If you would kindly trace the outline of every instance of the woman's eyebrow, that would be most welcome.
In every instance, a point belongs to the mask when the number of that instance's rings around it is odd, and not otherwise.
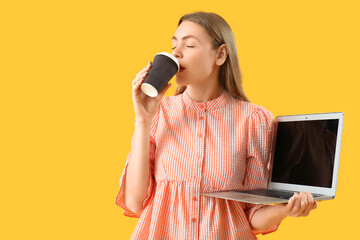
[[[189,35],[182,37],[183,40],[189,38],[194,38],[198,40],[199,42],[200,40],[198,38],[193,35]],[[178,39],[174,36],[173,35],[172,40],[176,40]]]

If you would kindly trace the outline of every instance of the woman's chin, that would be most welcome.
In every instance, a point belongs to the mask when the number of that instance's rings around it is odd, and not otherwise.
[[[176,75],[175,80],[177,85],[179,86],[183,86],[182,82]]]
[[[175,75],[175,80],[177,85],[180,86],[185,86],[190,85],[183,80],[185,79],[180,78],[176,76]]]

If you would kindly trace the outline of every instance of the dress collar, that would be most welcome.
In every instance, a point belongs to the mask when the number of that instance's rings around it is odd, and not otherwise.
[[[222,92],[220,96],[214,99],[208,101],[202,102],[198,102],[194,100],[187,94],[186,89],[182,94],[182,98],[186,105],[196,110],[201,111],[206,110],[210,110],[218,108],[224,105],[227,101],[229,97],[226,91],[224,89]]]

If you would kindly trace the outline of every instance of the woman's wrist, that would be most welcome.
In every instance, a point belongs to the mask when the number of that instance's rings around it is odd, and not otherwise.
[[[151,128],[151,123],[145,123],[139,122],[141,123],[135,123],[135,130],[138,131],[147,133],[147,135],[150,134]]]
[[[270,227],[274,226],[278,224],[284,219],[287,217],[286,211],[283,206],[285,204],[276,204],[274,205],[267,205],[257,210],[253,216],[250,221],[250,225],[253,230],[263,231],[264,230]]]
[[[286,209],[286,204],[275,204],[271,207],[273,207],[275,211],[279,216],[279,217],[283,219],[287,217],[288,215]]]
[[[135,120],[135,124],[137,125],[141,124],[139,125],[147,125],[151,124],[151,119],[147,118],[137,117],[136,115]]]

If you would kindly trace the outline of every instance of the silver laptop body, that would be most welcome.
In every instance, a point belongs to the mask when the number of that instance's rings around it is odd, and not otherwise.
[[[279,116],[275,119],[274,128],[274,136],[270,158],[270,178],[267,188],[254,191],[235,190],[205,193],[201,193],[201,195],[214,197],[257,204],[267,204],[287,202],[290,197],[296,192],[311,192],[315,200],[329,200],[334,198],[336,193],[337,182],[344,115],[343,111],[334,113],[328,113],[297,115]]]

